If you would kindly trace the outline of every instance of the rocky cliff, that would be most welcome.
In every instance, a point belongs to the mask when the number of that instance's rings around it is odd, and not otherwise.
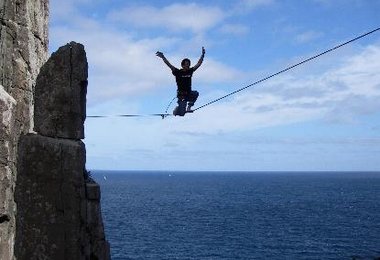
[[[18,175],[15,194],[15,200],[17,205],[15,253],[17,259],[109,259],[109,246],[105,239],[100,207],[100,190],[98,185],[90,179],[85,170],[86,153],[84,144],[80,139],[84,138],[84,128],[87,82],[87,62],[84,47],[80,44],[73,42],[62,47],[50,57],[39,73],[35,89],[35,102],[34,113],[36,134],[23,135],[20,139],[18,151]]]
[[[33,86],[40,67],[46,61],[48,48],[48,0],[25,0],[21,1],[11,0],[0,0],[0,259],[11,259],[13,255],[15,228],[15,220],[16,206],[14,202],[14,192],[17,174],[16,169],[17,160],[16,154],[19,135],[28,133],[33,127],[32,115],[33,111]]]
[[[83,124],[85,116],[87,81],[87,65],[86,54],[82,45],[75,43],[71,43],[61,48],[51,56],[47,62],[47,46],[48,0],[0,0],[0,190],[0,259],[109,259],[109,246],[105,239],[100,207],[100,188],[88,176],[85,169],[85,146],[81,140],[84,136]]]

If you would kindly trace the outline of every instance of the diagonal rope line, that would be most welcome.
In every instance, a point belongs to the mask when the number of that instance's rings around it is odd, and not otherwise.
[[[380,30],[380,27],[373,30],[354,38],[336,46],[320,53],[315,55],[300,62],[290,66],[286,68],[268,76],[257,81],[242,88],[236,90],[224,96],[220,97],[194,109],[193,111],[195,111],[210,105],[235,94],[253,86],[265,81],[276,76],[292,69],[319,57],[333,51],[353,42],[369,35],[379,30]]]
[[[168,110],[173,102],[176,98],[176,95],[170,102],[167,107],[164,113],[167,114],[168,112]]]

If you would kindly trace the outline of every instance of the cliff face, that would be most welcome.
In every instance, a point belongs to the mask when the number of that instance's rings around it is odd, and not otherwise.
[[[15,227],[15,220],[16,206],[14,202],[14,190],[17,176],[16,167],[17,160],[16,155],[18,139],[20,135],[28,132],[32,127],[33,86],[40,67],[46,61],[48,46],[48,0],[25,0],[21,1],[11,0],[0,0],[0,259],[11,259],[13,255]]]
[[[35,88],[35,129],[38,134],[31,134],[21,137],[18,152],[18,178],[16,188],[16,200],[18,212],[15,254],[18,259],[109,259],[109,251],[108,244],[105,239],[100,209],[100,193],[99,186],[88,177],[85,170],[85,147],[81,140],[84,136],[83,126],[85,117],[85,111],[87,83],[87,62],[84,47],[80,44],[72,42],[56,51],[41,69]]]
[[[39,70],[42,65],[47,59],[48,45],[48,0],[25,0],[21,1],[13,0],[0,0],[0,38],[1,42],[0,49],[0,83],[9,94],[16,99],[17,103],[16,114],[17,127],[16,128],[19,132],[26,133],[32,128],[32,121],[33,86]]]
[[[88,178],[85,169],[85,146],[81,140],[84,136],[83,124],[85,116],[87,81],[87,62],[84,47],[76,43],[70,43],[56,51],[47,62],[48,0],[0,0],[0,259],[109,259],[109,246],[105,239],[100,207],[100,187]]]

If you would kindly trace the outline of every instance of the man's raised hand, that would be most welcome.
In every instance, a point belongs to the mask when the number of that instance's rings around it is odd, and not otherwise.
[[[162,52],[158,51],[156,52],[156,56],[161,57],[159,58],[164,58],[164,54]]]

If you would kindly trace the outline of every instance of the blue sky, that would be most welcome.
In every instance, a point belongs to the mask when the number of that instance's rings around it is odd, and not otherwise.
[[[87,98],[87,115],[143,114],[162,113],[175,95],[176,89],[175,80],[170,71],[154,53],[159,50],[178,68],[182,58],[189,57],[194,65],[201,54],[202,45],[207,49],[204,63],[193,76],[193,88],[201,92],[195,108],[311,56],[380,26],[380,2],[372,0],[289,0],[185,1],[50,0],[50,53],[72,40],[84,44],[89,64],[89,82]],[[380,31],[311,62],[183,117],[169,117],[163,120],[159,117],[122,118],[114,117],[98,119],[86,118],[87,169],[132,170],[206,170],[247,171],[299,171],[358,170],[379,171],[380,142]]]

